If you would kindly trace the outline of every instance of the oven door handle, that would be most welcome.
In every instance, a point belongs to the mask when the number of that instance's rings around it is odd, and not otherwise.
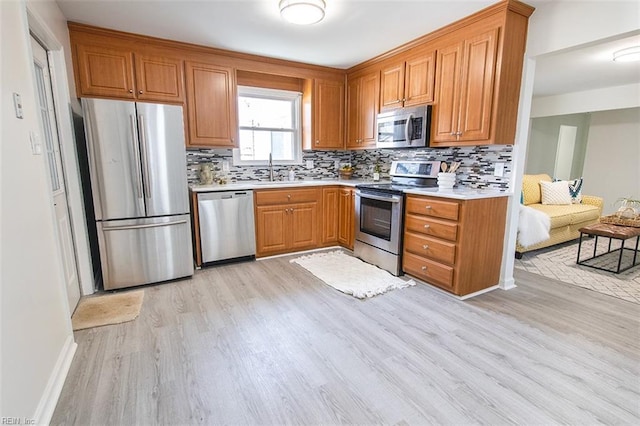
[[[364,198],[371,199],[381,201],[385,201],[393,203],[398,203],[402,201],[402,197],[400,196],[395,195],[387,196],[381,196],[365,193],[357,189],[356,194],[356,195],[362,197],[360,198]]]

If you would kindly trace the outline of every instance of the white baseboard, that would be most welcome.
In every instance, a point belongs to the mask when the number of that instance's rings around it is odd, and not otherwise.
[[[517,286],[513,277],[513,276],[500,282],[500,286],[499,284],[500,289],[505,290],[509,290],[517,287]]]
[[[77,344],[74,340],[72,334],[67,338],[49,379],[47,385],[36,410],[34,417],[36,424],[48,425],[50,422],[59,398],[72,361],[77,348]]]

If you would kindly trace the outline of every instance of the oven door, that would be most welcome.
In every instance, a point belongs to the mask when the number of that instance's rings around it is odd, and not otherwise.
[[[356,221],[356,240],[363,242],[396,255],[400,253],[402,225],[403,195],[399,195],[372,193],[363,192],[362,190],[357,190],[355,211]]]

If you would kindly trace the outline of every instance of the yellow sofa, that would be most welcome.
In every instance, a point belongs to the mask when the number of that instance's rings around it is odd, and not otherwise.
[[[548,215],[551,220],[550,238],[540,243],[526,247],[521,246],[519,241],[516,246],[516,257],[520,258],[522,253],[546,247],[579,238],[580,234],[578,230],[584,226],[598,222],[602,212],[603,199],[599,197],[583,195],[581,204],[561,205],[545,205],[541,203],[542,195],[539,181],[553,181],[547,173],[537,175],[524,175],[522,186],[522,201],[524,205],[531,207]]]

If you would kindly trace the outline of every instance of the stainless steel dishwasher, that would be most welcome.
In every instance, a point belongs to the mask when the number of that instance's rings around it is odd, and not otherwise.
[[[253,198],[253,191],[233,191],[198,193],[198,207],[201,249],[203,263],[216,262],[234,259],[255,257],[255,232]]]

